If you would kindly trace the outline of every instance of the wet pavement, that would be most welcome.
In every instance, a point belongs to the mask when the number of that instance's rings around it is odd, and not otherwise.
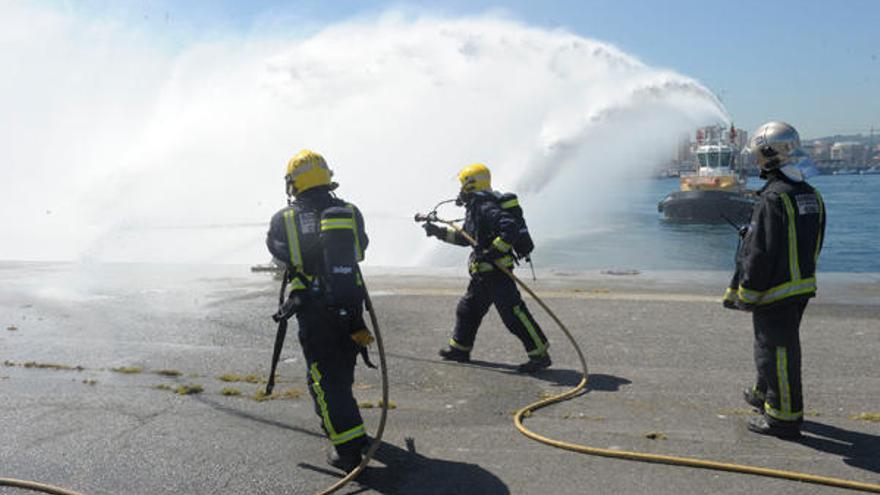
[[[327,445],[305,389],[305,368],[292,330],[279,367],[281,398],[256,401],[269,367],[275,329],[270,317],[277,300],[277,281],[239,266],[90,265],[1,263],[0,274],[0,477],[36,480],[91,494],[311,494],[339,478],[324,462]],[[586,354],[591,373],[589,393],[536,412],[525,425],[545,436],[598,447],[687,456],[800,471],[873,483],[880,483],[880,423],[858,419],[860,414],[880,412],[880,277],[874,274],[820,276],[820,297],[808,307],[802,328],[806,412],[805,440],[789,442],[749,434],[744,427],[751,410],[740,400],[740,390],[753,380],[751,316],[722,309],[717,297],[729,274],[653,272],[614,275],[597,272],[541,272],[534,286],[572,330]],[[578,360],[566,340],[532,301],[530,306],[552,341],[553,368],[533,376],[518,376],[512,369],[526,357],[516,340],[491,312],[480,331],[470,365],[444,363],[435,356],[451,330],[456,301],[467,282],[457,271],[367,268],[366,273],[387,347],[392,403],[384,442],[369,470],[341,493],[423,494],[740,493],[770,492],[778,494],[846,493],[838,489],[760,477],[593,457],[551,448],[526,438],[513,427],[512,411],[546,395],[558,393],[579,383]],[[358,365],[355,393],[370,432],[379,420],[380,373]],[[180,386],[202,387],[201,394],[178,394]],[[25,493],[0,487],[0,494]]]

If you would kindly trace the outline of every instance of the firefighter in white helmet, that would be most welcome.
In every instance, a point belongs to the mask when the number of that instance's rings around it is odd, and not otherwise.
[[[752,312],[755,339],[754,350],[757,378],[754,386],[743,392],[745,401],[760,410],[762,415],[749,421],[748,430],[784,438],[799,438],[804,410],[802,392],[799,326],[808,301],[817,291],[816,268],[825,233],[825,205],[819,192],[807,183],[799,158],[803,156],[797,131],[789,124],[773,121],[760,126],[754,133],[749,144],[749,153],[756,155],[761,177],[768,180],[762,189],[736,255],[736,271],[724,297],[724,307]]]

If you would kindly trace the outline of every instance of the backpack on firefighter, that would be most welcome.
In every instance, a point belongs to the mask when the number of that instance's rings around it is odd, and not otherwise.
[[[491,193],[495,200],[503,210],[508,212],[518,219],[520,225],[518,235],[511,247],[514,255],[515,262],[521,259],[525,261],[529,264],[532,274],[533,280],[536,280],[534,268],[530,255],[533,251],[535,246],[527,226],[517,195],[513,193],[503,193],[496,191],[492,191]]]
[[[325,304],[337,311],[358,311],[362,306],[365,297],[358,262],[364,258],[357,234],[357,221],[352,207],[329,207],[322,212],[320,223],[320,243],[322,248],[323,258],[318,278]]]
[[[518,235],[512,246],[515,256],[519,259],[524,259],[530,262],[530,255],[535,247],[526,223],[517,195],[513,193],[504,193],[493,191],[493,195],[496,201],[503,210],[508,212],[514,216],[519,221],[520,227]]]
[[[279,324],[266,393],[270,395],[274,384],[275,372],[287,330],[287,321],[301,307],[304,298],[312,298],[320,301],[341,319],[353,318],[361,313],[365,299],[365,293],[358,264],[364,257],[358,235],[357,219],[352,205],[328,207],[321,212],[317,235],[320,258],[319,266],[309,267],[317,272],[313,274],[304,273],[303,257],[300,251],[301,232],[295,208],[291,207],[284,215],[290,247],[292,268],[285,272],[279,297],[279,310],[272,317]],[[375,368],[368,356],[366,346],[361,346],[361,354],[367,366]],[[288,281],[292,282],[292,290],[285,301],[284,294]]]

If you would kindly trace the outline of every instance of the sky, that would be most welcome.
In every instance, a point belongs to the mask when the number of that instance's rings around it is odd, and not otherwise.
[[[670,69],[698,80],[722,99],[737,127],[752,129],[768,120],[784,120],[794,124],[805,138],[839,134],[867,133],[872,125],[880,130],[880,33],[880,2],[873,0],[813,1],[745,1],[715,2],[675,0],[661,2],[624,0],[534,1],[489,2],[481,0],[456,0],[441,2],[334,1],[224,0],[157,1],[79,0],[42,3],[64,12],[126,24],[151,36],[167,50],[179,50],[194,42],[295,32],[310,34],[341,21],[379,15],[392,10],[414,17],[436,15],[453,17],[492,14],[537,27],[563,30],[611,44],[651,66]]]

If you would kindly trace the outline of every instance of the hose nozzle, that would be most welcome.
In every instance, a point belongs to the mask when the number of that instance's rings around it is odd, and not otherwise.
[[[417,213],[415,214],[414,219],[417,222],[428,222],[437,221],[437,216],[436,212],[432,212],[427,214]]]

